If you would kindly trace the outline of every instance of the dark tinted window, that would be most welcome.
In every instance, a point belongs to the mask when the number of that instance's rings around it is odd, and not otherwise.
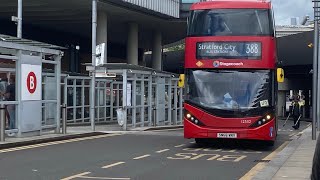
[[[215,9],[211,10],[197,10],[192,12],[190,19],[188,33],[189,36],[254,36],[273,35],[273,22],[271,16],[270,10],[266,9]]]

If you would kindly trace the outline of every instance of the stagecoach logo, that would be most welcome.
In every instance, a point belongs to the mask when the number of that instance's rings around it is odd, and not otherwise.
[[[195,64],[199,67],[203,66],[203,63],[200,61],[199,61]]]
[[[213,64],[214,67],[219,67],[220,63],[219,61],[214,61]]]
[[[229,66],[242,66],[245,64],[243,62],[231,63],[232,62],[229,63],[228,61],[228,63],[216,61],[214,61],[213,64],[214,67],[224,66],[228,67]]]

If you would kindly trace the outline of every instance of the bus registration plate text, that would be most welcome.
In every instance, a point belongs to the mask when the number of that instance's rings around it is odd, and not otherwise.
[[[237,138],[237,134],[235,133],[217,133],[217,137],[220,138]]]

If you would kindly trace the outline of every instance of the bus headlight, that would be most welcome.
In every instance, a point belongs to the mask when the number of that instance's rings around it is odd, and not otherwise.
[[[258,127],[267,123],[273,119],[273,116],[270,114],[268,114],[264,116],[257,121],[251,125],[249,126],[252,127]]]
[[[271,115],[267,115],[266,118],[268,120],[272,119],[271,118]]]
[[[187,111],[185,111],[185,118],[195,124],[200,126],[201,125],[205,125],[193,115],[189,112]]]
[[[193,116],[189,113],[186,114],[187,119],[189,119]]]

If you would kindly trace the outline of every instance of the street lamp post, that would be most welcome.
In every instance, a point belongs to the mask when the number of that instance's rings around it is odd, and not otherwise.
[[[17,35],[18,38],[22,38],[22,0],[18,0],[18,16]]]
[[[320,90],[317,88],[318,82],[317,77],[319,77],[318,61],[319,51],[319,32],[318,21],[320,16],[319,9],[320,1],[318,0],[314,0],[314,45],[313,68],[313,76],[312,105],[312,115],[313,113],[312,122],[312,139],[315,140],[316,138],[316,126],[319,125],[319,119],[318,121],[319,115],[317,110],[319,106],[319,102],[320,102],[317,97],[319,97]]]
[[[91,95],[90,102],[90,118],[92,131],[95,131],[95,78],[96,60],[96,38],[97,20],[97,0],[92,0],[92,65],[93,69],[91,75],[91,90],[90,97]]]

